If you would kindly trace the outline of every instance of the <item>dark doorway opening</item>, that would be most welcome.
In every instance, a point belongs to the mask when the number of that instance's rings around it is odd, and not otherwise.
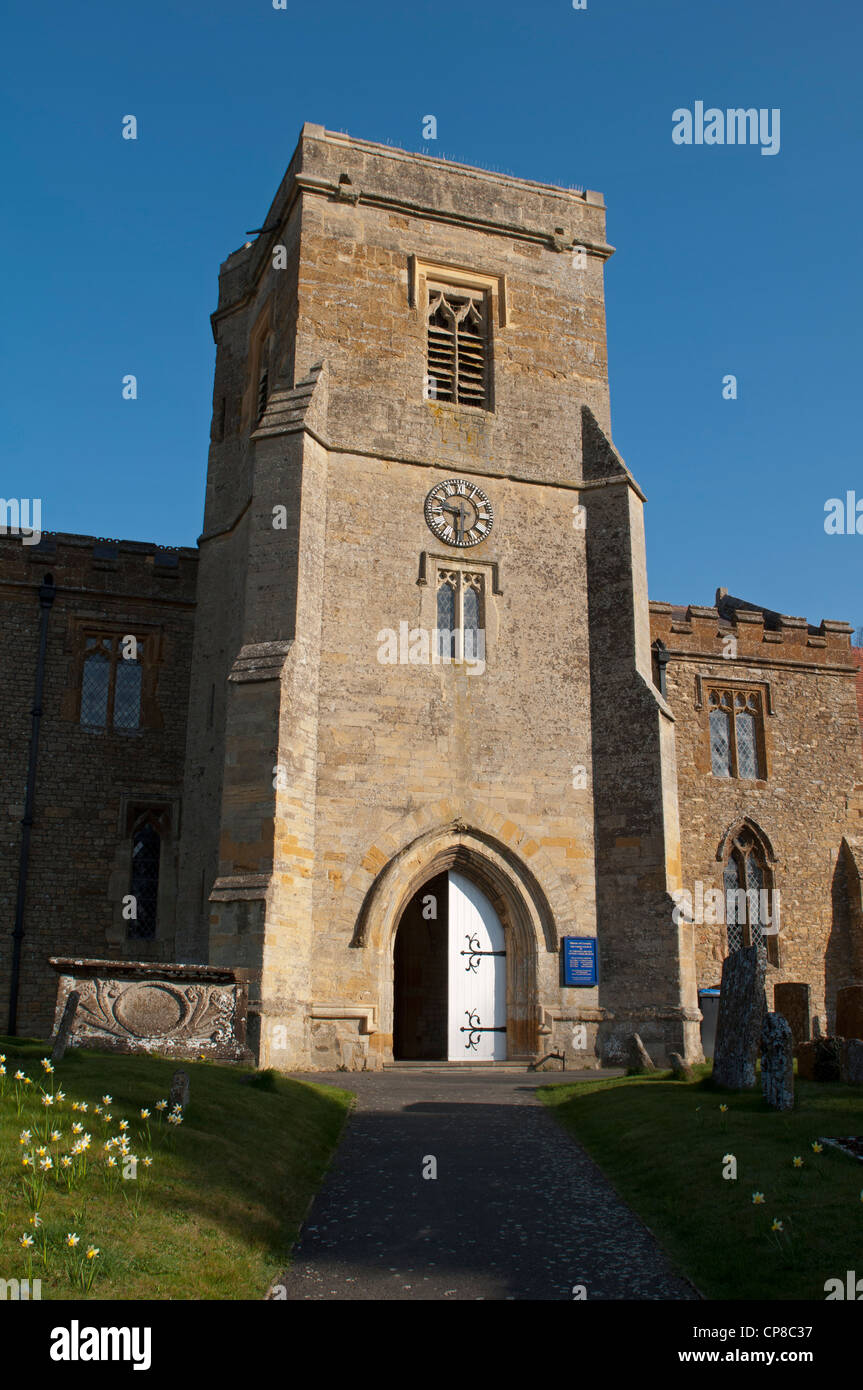
[[[394,1024],[393,1053],[396,1060],[443,1060],[447,1057],[448,931],[448,874],[444,872],[429,880],[412,898],[403,912],[396,936],[394,956]]]

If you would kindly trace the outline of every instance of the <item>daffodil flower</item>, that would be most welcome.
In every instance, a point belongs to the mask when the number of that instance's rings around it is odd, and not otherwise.
[[[54,1068],[51,1062],[48,1058],[41,1059],[41,1064],[46,1073],[49,1074],[53,1073]]]
[[[752,1200],[753,1204],[759,1205],[764,1203],[765,1198],[763,1193],[759,1192],[754,1192],[752,1195]]]
[[[31,1247],[34,1243],[33,1237],[28,1234],[24,1234],[19,1238],[19,1243],[24,1249]]]
[[[823,1151],[823,1145],[816,1141],[812,1143],[811,1147],[814,1153],[818,1154]]]
[[[23,1144],[31,1142],[31,1131],[27,1130],[23,1130],[19,1137],[19,1144]]]
[[[14,1080],[18,1081],[22,1081],[26,1079],[23,1072],[19,1069],[15,1074]]]
[[[79,1236],[74,1233],[67,1233],[65,1244],[70,1248],[74,1249],[79,1242]]]
[[[799,1168],[803,1166],[803,1158],[800,1156],[795,1156],[792,1161],[794,1167]]]
[[[79,1134],[83,1132],[83,1125],[79,1122],[75,1122],[72,1127],[72,1133]]]
[[[112,1097],[109,1095],[105,1095],[101,1098],[104,1105],[110,1105],[112,1102]]]
[[[153,1161],[151,1157],[147,1156],[142,1160],[143,1167],[148,1167],[152,1166]]]
[[[156,1109],[161,1111],[167,1108],[167,1101],[163,1099],[156,1103]]]
[[[92,1260],[98,1257],[100,1253],[98,1248],[91,1246],[87,1249],[86,1256],[86,1260]]]
[[[127,1121],[123,1119],[119,1121],[119,1130],[123,1131],[129,1128]]]
[[[783,1231],[783,1221],[774,1218],[771,1229],[773,1231]]]
[[[146,1119],[150,1117],[150,1113],[149,1109],[143,1108],[140,1112],[140,1116],[142,1119]]]

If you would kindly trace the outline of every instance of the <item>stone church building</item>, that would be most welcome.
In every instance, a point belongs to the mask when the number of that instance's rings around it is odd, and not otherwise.
[[[204,524],[196,546],[179,549],[57,533],[0,536],[2,793],[0,992],[17,999],[17,1031],[45,1035],[53,1020],[56,979],[48,958],[208,963],[248,972],[251,1040],[262,1067],[376,1069],[393,1060],[528,1061],[558,1050],[572,1067],[615,1063],[635,1030],[658,1061],[670,1051],[701,1057],[699,990],[716,986],[727,951],[758,942],[767,950],[768,1002],[781,984],[808,984],[812,1028],[831,1029],[838,987],[863,981],[863,783],[857,657],[848,623],[785,616],[719,591],[714,607],[648,601],[642,489],[612,444],[603,287],[608,245],[602,195],[551,187],[351,138],[308,123],[258,236],[224,261],[212,326],[217,350]]]

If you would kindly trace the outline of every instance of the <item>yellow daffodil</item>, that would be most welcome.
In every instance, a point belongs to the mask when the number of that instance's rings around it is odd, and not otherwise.
[[[61,1159],[61,1167],[66,1168],[70,1167],[72,1161],[69,1156],[63,1156]]]
[[[792,1161],[795,1168],[799,1168],[803,1166],[803,1158],[800,1156],[795,1156]]]
[[[161,1111],[167,1108],[167,1101],[163,1099],[156,1103],[156,1109]]]
[[[42,1225],[42,1220],[38,1213],[33,1213],[29,1219],[29,1224],[37,1228]]]
[[[814,1153],[818,1154],[823,1151],[823,1145],[817,1142],[813,1142],[811,1146]]]
[[[107,1112],[105,1112],[103,1117],[106,1122],[111,1122],[113,1118],[111,1114]]]
[[[98,1105],[94,1107],[94,1114],[99,1116],[102,1112],[102,1107]]]
[[[728,1111],[728,1106],[725,1104],[721,1104],[719,1107],[720,1112],[724,1113]]]
[[[72,1132],[75,1134],[81,1134],[83,1131],[83,1125],[79,1122],[75,1122],[72,1127]]]
[[[81,1102],[78,1107],[80,1112],[86,1113],[88,1109],[88,1103]]]
[[[754,1192],[752,1195],[752,1200],[753,1204],[759,1205],[764,1203],[765,1198],[763,1193],[759,1192]]]
[[[22,1165],[26,1168],[32,1166],[33,1161],[31,1157],[26,1154],[22,1159]]]
[[[150,1117],[150,1113],[149,1109],[143,1108],[140,1112],[140,1116],[142,1119],[146,1119]]]
[[[0,1065],[0,1075],[6,1075],[6,1067],[1,1062]]]
[[[146,1155],[142,1161],[144,1167],[148,1167],[152,1166],[153,1159]]]
[[[106,1163],[107,1166],[112,1168],[117,1166],[116,1158],[112,1155],[107,1158]]]
[[[46,1107],[51,1107],[54,1103],[54,1097],[47,1094],[43,1094],[41,1104]]]
[[[91,1246],[87,1249],[86,1256],[87,1260],[92,1260],[98,1257],[100,1253],[99,1249],[95,1247]]]
[[[44,1171],[50,1170],[53,1166],[53,1161],[50,1156],[40,1159],[40,1168]]]
[[[58,1090],[56,1093],[56,1100],[60,1101],[64,1101],[66,1097],[64,1090]]]
[[[67,1233],[65,1244],[70,1248],[74,1249],[79,1242],[79,1238],[77,1234],[73,1233]]]
[[[27,1130],[23,1130],[19,1137],[19,1144],[30,1143],[31,1139],[31,1131]]]
[[[19,1238],[19,1243],[24,1249],[31,1247],[34,1243],[33,1237],[28,1234],[24,1234]]]
[[[119,1120],[119,1129],[122,1131],[128,1129],[128,1122],[125,1120]]]
[[[42,1146],[36,1150],[37,1156],[41,1158],[46,1156],[48,1151],[46,1147]]]
[[[103,1105],[110,1105],[112,1102],[112,1097],[109,1095],[103,1095],[102,1100]]]
[[[46,1073],[49,1074],[53,1073],[54,1068],[51,1062],[48,1058],[41,1059],[41,1064]]]
[[[62,1137],[61,1131],[53,1130],[50,1136],[52,1143],[56,1143],[60,1141]]]
[[[26,1079],[23,1072],[20,1070],[16,1071],[14,1079],[17,1081],[22,1081]]]
[[[783,1231],[783,1222],[780,1220],[774,1219],[771,1229],[773,1231]]]
[[[723,1164],[735,1161],[735,1155],[731,1154],[724,1155],[722,1160]]]

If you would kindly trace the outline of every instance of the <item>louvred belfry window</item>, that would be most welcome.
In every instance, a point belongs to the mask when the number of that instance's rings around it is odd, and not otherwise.
[[[486,408],[488,401],[488,319],[486,298],[483,293],[430,287],[428,311],[428,398],[437,400]]]

